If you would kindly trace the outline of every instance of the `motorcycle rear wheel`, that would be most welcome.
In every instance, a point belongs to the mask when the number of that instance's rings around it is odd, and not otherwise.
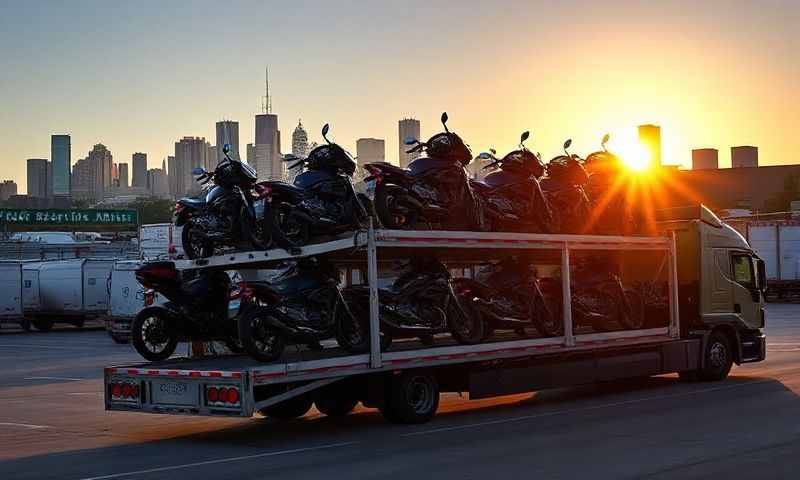
[[[165,360],[173,354],[178,344],[178,338],[177,334],[170,324],[170,320],[165,310],[157,307],[142,310],[135,318],[131,326],[131,342],[138,353],[148,361],[160,361]]]
[[[310,238],[309,225],[291,216],[291,206],[287,205],[279,205],[274,208],[270,208],[267,217],[268,229],[274,242],[279,246],[286,249],[291,248],[297,248],[307,244]]]
[[[336,323],[336,340],[339,346],[350,353],[367,353],[370,349],[369,312],[352,302],[347,309],[341,302],[337,302],[334,311],[334,316]],[[392,341],[392,337],[382,332],[380,334],[380,351],[386,351],[391,345]]]
[[[406,195],[403,188],[395,185],[378,185],[375,192],[375,197],[374,208],[381,223],[386,229],[413,229],[417,226],[418,220],[418,216],[417,212],[412,210],[405,214],[401,214],[395,210],[397,200],[401,195]]]
[[[271,315],[267,308],[253,306],[243,313],[239,320],[239,337],[246,352],[252,357],[261,362],[269,362],[278,359],[283,353],[286,343],[285,335],[269,324],[268,319]]]
[[[458,343],[468,345],[477,344],[485,339],[487,327],[477,307],[471,302],[467,301],[461,297],[457,296],[448,301],[447,312],[447,318],[451,334]]]
[[[200,238],[199,239],[197,233],[192,231],[197,229],[192,222],[188,222],[182,227],[181,238],[182,247],[185,255],[188,259],[206,258],[212,256],[214,252],[214,247],[212,243],[206,240]]]

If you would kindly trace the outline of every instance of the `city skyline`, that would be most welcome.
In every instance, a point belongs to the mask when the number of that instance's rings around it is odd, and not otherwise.
[[[214,139],[214,122],[222,117],[240,121],[241,146],[251,142],[263,88],[263,67],[269,62],[274,113],[285,118],[302,118],[310,137],[317,139],[323,123],[332,123],[333,139],[354,152],[357,137],[385,138],[387,152],[398,152],[396,122],[407,115],[421,120],[424,138],[439,130],[438,116],[445,110],[450,114],[450,127],[464,138],[476,154],[492,146],[502,153],[513,148],[521,130],[532,131],[530,146],[550,158],[568,136],[581,155],[598,148],[603,133],[612,133],[611,149],[643,123],[662,126],[663,163],[690,167],[692,149],[718,148],[720,167],[730,167],[730,146],[757,145],[761,165],[792,163],[800,151],[800,141],[792,130],[800,103],[797,42],[790,28],[800,12],[798,4],[773,1],[739,3],[721,10],[715,2],[699,5],[685,1],[647,7],[635,2],[541,4],[508,2],[508,8],[476,3],[453,9],[438,5],[315,5],[315,18],[293,16],[290,6],[270,7],[247,1],[233,5],[221,25],[211,3],[196,2],[190,12],[179,5],[147,3],[129,7],[86,3],[0,6],[0,48],[14,66],[1,80],[4,108],[0,116],[0,178],[13,178],[25,192],[27,158],[48,158],[50,134],[70,133],[73,161],[97,143],[108,145],[119,158],[130,158],[135,151],[147,152],[151,167],[173,153],[174,141],[188,135]],[[74,19],[109,18],[98,24],[98,33],[110,42],[91,42],[70,26],[53,28],[54,18]],[[503,35],[473,36],[476,23],[504,23]],[[196,55],[215,60],[219,75],[208,75],[208,62],[184,62]],[[159,28],[169,19],[185,13],[187,22],[170,29]],[[314,34],[299,44],[290,33],[301,26]],[[205,35],[191,25],[219,24],[217,35]],[[85,90],[86,82],[103,75],[104,81]],[[418,65],[413,69],[399,59],[405,54]],[[258,12],[268,8],[276,12],[266,20]],[[150,52],[162,45],[171,45],[154,57]],[[56,77],[45,73],[56,68],[64,72]],[[536,21],[536,35],[524,26]],[[371,28],[357,29],[368,17]],[[338,40],[334,46],[325,40],[333,35]],[[616,34],[605,35],[610,24]]]

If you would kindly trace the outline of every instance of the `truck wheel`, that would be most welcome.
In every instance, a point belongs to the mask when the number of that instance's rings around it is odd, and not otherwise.
[[[418,424],[428,422],[436,413],[439,403],[439,386],[434,376],[426,373],[416,372],[412,370],[393,377],[389,386],[389,391],[384,403],[379,409],[387,420],[393,423],[410,424]]]
[[[309,395],[305,394],[295,397],[259,410],[259,413],[267,417],[282,420],[288,420],[298,418],[304,416],[310,409],[313,402]]]
[[[324,398],[319,398],[314,401],[314,404],[319,411],[327,416],[334,417],[340,417],[345,416],[352,412],[358,402],[358,400],[339,397],[326,397]]]
[[[51,330],[54,324],[54,322],[50,319],[38,318],[33,320],[33,324],[36,329],[43,332],[46,332]]]
[[[703,362],[704,366],[697,371],[697,377],[703,381],[717,381],[725,379],[728,375],[732,366],[733,360],[733,353],[730,340],[727,335],[720,331],[713,331],[708,338],[704,353]]]

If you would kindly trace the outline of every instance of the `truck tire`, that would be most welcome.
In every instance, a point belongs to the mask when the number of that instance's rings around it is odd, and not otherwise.
[[[48,318],[37,318],[32,321],[35,328],[40,331],[45,332],[50,331],[54,324],[53,320]]]
[[[401,424],[416,424],[425,423],[431,420],[437,411],[439,403],[439,385],[434,376],[430,374],[411,370],[398,375],[391,378],[387,395],[382,406],[380,407],[380,411],[389,422]]]
[[[345,416],[352,412],[356,406],[358,402],[357,400],[343,397],[336,396],[334,397],[326,397],[318,398],[313,402],[318,411],[319,411],[327,416],[334,417],[340,417]]]
[[[304,416],[310,409],[313,403],[311,398],[308,394],[304,394],[264,408],[258,411],[266,417],[281,420],[288,420],[298,418]]]
[[[725,379],[728,375],[732,366],[733,360],[733,352],[730,339],[723,332],[716,330],[709,335],[703,355],[703,366],[697,370],[697,377],[703,381],[719,381]]]

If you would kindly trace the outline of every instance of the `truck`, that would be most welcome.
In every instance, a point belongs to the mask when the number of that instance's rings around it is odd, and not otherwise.
[[[22,263],[17,261],[0,261],[0,292],[3,292],[0,298],[0,323],[14,323],[18,324],[27,330],[30,326],[24,321],[22,298]]]
[[[86,320],[106,316],[108,307],[108,282],[114,261],[109,259],[75,259],[25,263],[23,267],[23,283],[25,315],[39,331],[49,331],[55,323],[69,323],[81,328]]]
[[[370,352],[351,355],[335,347],[287,352],[277,361],[262,364],[246,356],[182,357],[159,362],[108,366],[104,371],[104,400],[106,410],[159,414],[250,417],[257,414],[280,420],[303,416],[313,406],[321,413],[333,416],[349,414],[359,401],[366,407],[378,408],[388,421],[398,423],[423,423],[435,416],[441,392],[466,392],[471,399],[675,372],[688,381],[717,381],[726,378],[733,364],[763,361],[766,354],[763,301],[764,263],[740,234],[703,206],[659,212],[660,235],[649,237],[437,231],[403,231],[370,228],[328,242],[305,246],[297,251],[276,250],[245,252],[175,263],[181,269],[266,268],[298,257],[324,255],[347,271],[362,271],[370,289]],[[411,256],[434,256],[454,270],[505,256],[530,259],[540,265],[540,273],[561,286],[563,334],[553,338],[502,331],[475,345],[461,345],[446,337],[427,342],[409,339],[381,352],[378,283],[379,274]],[[613,258],[621,264],[619,274],[628,284],[650,278],[649,290],[661,292],[660,320],[635,329],[616,328],[599,331],[581,324],[572,309],[580,285],[571,279],[577,265],[587,258]]]
[[[764,260],[766,271],[767,283],[766,300],[771,301],[800,301],[800,221],[789,219],[779,219],[767,220],[751,218],[744,219],[736,218],[729,221],[747,240],[758,256]]]

